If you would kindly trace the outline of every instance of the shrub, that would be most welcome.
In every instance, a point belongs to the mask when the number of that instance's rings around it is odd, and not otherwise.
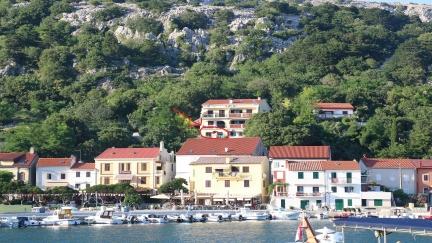
[[[209,20],[205,14],[199,13],[192,10],[186,10],[186,11],[177,17],[172,20],[174,28],[182,29],[185,27],[189,27],[187,28],[194,29],[203,28],[203,29],[207,28],[207,27]]]
[[[118,6],[112,5],[102,10],[98,11],[94,14],[94,18],[99,21],[106,21],[123,16],[126,12],[126,10],[125,9]]]
[[[163,31],[163,26],[161,22],[150,18],[144,17],[136,17],[138,18],[129,19],[127,22],[127,26],[134,31],[136,31],[146,33],[152,33],[156,35],[157,35]]]

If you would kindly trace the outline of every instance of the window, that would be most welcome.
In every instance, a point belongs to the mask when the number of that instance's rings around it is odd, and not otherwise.
[[[75,184],[75,188],[78,189],[79,189],[80,185],[81,184]]]
[[[66,179],[66,174],[62,173],[61,174],[61,178],[62,180]]]
[[[235,167],[234,165],[231,169],[232,172],[238,173],[240,171],[239,168],[240,167]]]
[[[423,193],[428,194],[429,192],[429,188],[428,187],[424,187],[423,189]]]
[[[211,181],[210,180],[206,180],[205,182],[205,186],[206,188],[210,188],[211,186]]]
[[[348,113],[348,111],[342,111],[343,116],[344,115],[347,115]]]
[[[304,172],[298,172],[298,179],[303,179],[304,177]]]
[[[243,174],[244,173],[249,173],[249,167],[247,166],[246,166],[242,167]]]
[[[90,177],[91,176],[91,172],[86,172],[86,177]]]
[[[246,113],[252,113],[252,109],[246,109]]]
[[[207,137],[212,137],[212,133],[210,132],[206,132],[205,135]]]
[[[382,199],[374,199],[374,206],[382,206],[383,204],[383,203]]]
[[[110,171],[110,164],[104,164],[104,170],[106,171]]]
[[[76,172],[76,177],[80,177],[80,172]]]
[[[313,193],[319,193],[319,187],[313,187]]]
[[[140,184],[147,184],[146,181],[146,177],[145,176],[143,177],[139,177]]]
[[[141,171],[147,171],[147,163],[141,163]]]
[[[354,187],[345,187],[345,192],[348,193],[354,192]]]
[[[51,180],[52,178],[52,177],[51,173],[48,173],[47,176],[47,180]]]
[[[316,200],[316,205],[317,207],[321,207],[322,203],[322,201],[320,200]]]
[[[332,172],[331,175],[332,180],[333,179],[338,177],[337,176],[336,172]]]
[[[212,173],[212,167],[205,167],[205,172],[208,173]]]
[[[362,207],[366,207],[367,205],[367,199],[362,199]]]
[[[304,187],[302,186],[297,186],[297,192],[299,193],[303,193],[304,191]]]
[[[235,137],[237,133],[234,131],[230,131],[230,135],[231,137]]]
[[[331,191],[334,193],[338,192],[337,191],[337,187],[333,186],[332,188],[331,186]]]
[[[208,121],[208,125],[211,126],[215,125],[214,124],[214,121]]]
[[[348,199],[347,202],[348,206],[352,206],[352,199]]]
[[[230,181],[229,180],[225,180],[225,187],[230,187]]]
[[[249,180],[244,180],[244,187],[249,187]]]
[[[120,171],[123,172],[129,172],[130,170],[130,163],[121,163],[120,166]]]
[[[174,164],[171,164],[171,171],[174,171]]]
[[[110,178],[108,177],[104,177],[104,184],[106,185],[110,184]]]
[[[313,179],[319,179],[319,172],[313,172]]]
[[[347,172],[346,175],[347,179],[347,183],[352,183],[352,173],[351,172]]]
[[[20,172],[18,175],[18,180],[21,181],[25,181],[25,173],[24,172]]]
[[[160,177],[158,175],[156,178],[156,184],[160,184]]]
[[[429,181],[429,175],[427,174],[423,174],[423,181]]]
[[[207,114],[213,114],[213,110],[209,110],[208,109]]]

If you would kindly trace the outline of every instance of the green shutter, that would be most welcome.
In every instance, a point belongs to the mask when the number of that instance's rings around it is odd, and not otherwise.
[[[313,179],[318,179],[319,177],[319,173],[317,172],[313,172]]]
[[[303,179],[304,177],[304,173],[302,172],[298,172],[298,179]]]
[[[383,203],[382,199],[374,199],[374,206],[382,206],[383,204]]]
[[[347,178],[352,178],[352,173],[351,172],[347,172]]]
[[[348,199],[348,206],[352,206],[352,199]]]

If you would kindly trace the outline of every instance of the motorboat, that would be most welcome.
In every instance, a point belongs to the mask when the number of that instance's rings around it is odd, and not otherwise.
[[[180,223],[184,222],[184,218],[179,215],[167,215],[167,220],[170,222],[175,222]]]
[[[232,219],[232,218],[231,214],[223,213],[213,213],[208,215],[207,220],[209,222],[218,222],[231,221]]]
[[[72,208],[70,207],[61,207],[63,208],[54,211],[53,215],[51,215],[43,219],[42,220],[42,225],[57,225],[64,226],[77,225],[82,224],[80,220],[73,217],[72,212]]]
[[[2,227],[6,227],[15,228],[19,227],[19,219],[16,217],[0,217],[0,226]]]
[[[239,220],[239,221],[244,220],[266,220],[270,218],[270,214],[262,212],[254,212],[249,208],[243,207],[245,208],[241,208],[233,217]]]
[[[194,214],[193,216],[197,221],[198,222],[206,222],[207,220],[207,215],[205,214],[199,213]]]
[[[137,218],[139,222],[147,222],[157,224],[168,223],[168,217],[165,215],[160,215],[148,214],[144,214],[137,217]]]
[[[317,212],[315,215],[316,218],[321,219],[327,219],[329,218],[328,213],[327,211],[320,211],[322,212]]]
[[[271,215],[273,220],[298,220],[299,217],[301,213],[301,211],[297,210],[287,210],[283,208],[281,208],[274,210],[270,211],[270,215]]]
[[[122,224],[126,221],[121,217],[119,217],[112,215],[114,214],[114,210],[112,209],[106,209],[105,207],[101,207],[101,208],[97,213],[96,211],[96,215],[87,217],[85,219],[86,222],[90,224],[94,223],[95,224]]]
[[[41,226],[42,224],[43,223],[39,220],[37,220],[34,216],[32,217],[17,217],[17,218],[19,221],[19,225],[20,227],[37,226]]]
[[[344,236],[342,232],[337,232],[333,230],[326,227],[323,228],[314,231],[321,234],[316,235],[316,239],[321,243],[343,243],[344,241]]]

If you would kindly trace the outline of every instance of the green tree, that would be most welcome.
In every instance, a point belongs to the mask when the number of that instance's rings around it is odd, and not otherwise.
[[[14,176],[12,172],[4,171],[0,170],[0,183],[7,183],[11,182]]]
[[[171,193],[171,194],[177,191],[183,190],[184,192],[188,192],[188,189],[184,186],[187,185],[187,181],[183,178],[177,178],[173,180],[165,183],[160,186],[158,190],[159,193]]]

